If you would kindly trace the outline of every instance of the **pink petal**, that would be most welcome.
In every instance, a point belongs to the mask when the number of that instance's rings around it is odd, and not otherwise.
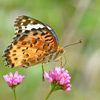
[[[67,90],[65,89],[72,87],[70,86],[72,85],[68,84],[61,87],[65,90]]]
[[[51,70],[49,71],[49,75],[54,81],[55,77],[54,72]]]
[[[71,87],[71,85],[69,84],[67,84],[67,87]]]
[[[62,67],[55,67],[54,70],[55,79],[58,80],[62,79],[61,78],[62,73],[61,68]]]
[[[66,71],[65,69],[64,74],[67,75],[68,73],[67,69]]]
[[[70,82],[70,80],[65,80],[64,84],[69,84]]]
[[[16,71],[14,75],[14,78],[17,78],[18,76],[18,71]]]
[[[7,77],[6,82],[9,86],[12,86],[13,83],[12,82],[9,77],[8,79]]]
[[[67,88],[66,91],[71,91],[71,89],[69,88]]]
[[[4,80],[7,81],[8,75],[3,75]]]
[[[63,85],[65,80],[64,77],[60,80],[60,85]]]
[[[9,76],[9,77],[13,78],[13,75],[10,71]]]
[[[13,82],[13,85],[17,85],[18,84],[18,80],[16,78]]]
[[[20,83],[21,83],[25,77],[26,76],[23,76],[19,75],[17,79],[19,84]]]
[[[49,76],[44,70],[44,73],[43,74],[46,79],[51,83],[52,83],[53,79],[50,77]]]
[[[65,70],[65,68],[60,69],[62,70],[63,73]]]

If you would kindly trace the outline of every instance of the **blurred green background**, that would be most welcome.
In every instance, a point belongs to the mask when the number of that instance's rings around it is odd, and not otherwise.
[[[83,43],[72,46],[66,48],[66,52],[65,55],[67,60],[67,64],[63,67],[68,70],[71,77],[71,83],[72,87],[70,92],[61,91],[57,91],[52,94],[48,100],[100,100],[100,46],[100,0],[0,0],[0,100],[13,100],[13,93],[12,91],[4,81],[3,76],[4,75],[10,73],[8,72],[13,72],[13,73],[17,70],[21,75],[25,75],[25,78],[23,82],[16,88],[17,100],[44,100],[47,95],[49,92],[51,87],[49,82],[47,80],[43,82],[41,76],[42,78],[41,64],[26,69],[22,68],[12,68],[12,69],[5,66],[2,60],[2,56],[3,52],[7,46],[12,40],[12,39],[14,32],[14,28],[13,24],[16,17],[20,15],[26,15],[39,20],[51,26],[55,31],[56,32],[59,39],[60,47],[66,46],[65,45],[76,41],[81,38],[83,42]],[[52,62],[44,66],[45,71],[49,72],[50,69],[54,69],[55,66],[60,66],[60,62]],[[65,61],[64,56],[63,58],[63,64]]]

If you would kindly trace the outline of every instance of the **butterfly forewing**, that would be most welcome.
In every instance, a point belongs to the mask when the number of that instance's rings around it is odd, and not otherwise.
[[[30,31],[34,32],[33,35],[35,37],[41,37],[42,41],[46,41],[51,44],[52,44],[54,48],[57,48],[58,44],[59,44],[58,39],[56,34],[51,27],[46,24],[43,23],[39,21],[29,17],[25,16],[19,16],[15,21],[14,25],[15,27],[15,31],[16,29],[14,36],[14,38],[12,39],[14,39],[25,33],[26,34],[30,33]]]

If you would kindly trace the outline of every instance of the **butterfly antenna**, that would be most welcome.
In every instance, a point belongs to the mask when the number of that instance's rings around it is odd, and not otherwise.
[[[42,74],[43,72],[42,77],[42,81],[45,81],[44,77],[44,73],[43,62],[42,65]]]
[[[63,47],[65,48],[69,46],[74,45],[80,43],[82,43],[82,40],[80,38],[77,42],[69,44]]]

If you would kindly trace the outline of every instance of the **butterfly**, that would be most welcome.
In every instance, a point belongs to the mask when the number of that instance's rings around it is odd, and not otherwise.
[[[28,67],[36,65],[42,63],[49,63],[49,62],[58,60],[63,53],[64,53],[66,49],[63,47],[59,47],[59,41],[57,36],[54,30],[48,25],[42,22],[27,16],[22,15],[17,17],[14,23],[15,31],[12,42],[10,43],[4,52],[2,58],[3,56],[3,60],[5,63],[5,65],[11,68],[16,67],[21,67],[28,68]]]

